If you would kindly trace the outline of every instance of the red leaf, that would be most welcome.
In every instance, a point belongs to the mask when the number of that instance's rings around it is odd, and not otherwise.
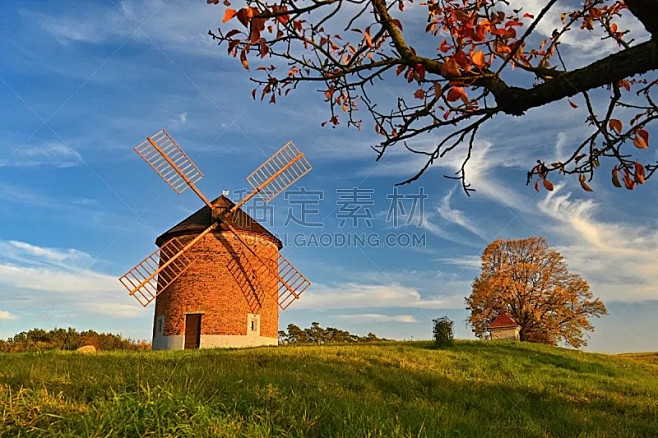
[[[540,188],[539,187],[539,179],[538,179],[535,184],[535,186],[534,186],[536,191],[539,192]]]
[[[447,43],[446,39],[443,39],[439,47],[439,50],[442,52],[446,52],[450,50],[451,48],[451,46]]]
[[[232,9],[227,9],[225,12],[222,22],[225,23],[233,18],[237,15],[237,11]]]
[[[619,134],[620,134],[623,127],[622,123],[620,120],[616,119],[610,119],[608,124],[610,128],[611,129],[615,131]]]
[[[543,179],[543,186],[549,191],[553,191],[554,187],[552,183],[548,180],[547,179]]]
[[[578,105],[573,102],[569,99],[567,99],[572,108],[578,108]]]
[[[396,75],[400,75],[400,73],[407,67],[404,65],[399,65],[396,69]]]
[[[523,17],[526,18],[534,19],[534,15],[533,15],[529,13],[525,13]]]
[[[461,98],[465,95],[465,93],[462,87],[451,87],[447,95],[447,100],[451,102],[455,101]]]
[[[585,175],[582,175],[582,173],[579,177],[579,181],[582,187],[585,191],[591,192],[594,190],[588,185],[587,184]]]
[[[426,93],[425,92],[423,89],[419,89],[414,93],[414,97],[418,99],[424,99]]]

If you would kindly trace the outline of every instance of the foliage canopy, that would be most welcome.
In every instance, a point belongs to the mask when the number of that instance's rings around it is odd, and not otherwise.
[[[563,257],[548,246],[546,240],[540,237],[517,240],[496,240],[488,245],[482,255],[482,274],[473,282],[471,295],[466,299],[467,308],[470,312],[469,320],[477,336],[483,336],[496,315],[508,312],[521,327],[521,340],[556,345],[560,340],[576,348],[586,345],[584,332],[594,330],[589,318],[606,315],[606,308],[600,300],[594,297],[587,282],[581,276],[569,272]]]

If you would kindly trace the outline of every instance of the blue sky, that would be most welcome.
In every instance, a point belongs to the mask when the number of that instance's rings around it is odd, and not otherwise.
[[[614,189],[605,170],[594,180],[595,193],[584,193],[574,180],[555,180],[556,190],[551,195],[525,186],[525,173],[537,158],[558,158],[582,137],[585,114],[562,101],[530,112],[524,118],[499,118],[483,130],[469,168],[469,180],[478,191],[467,199],[455,182],[442,177],[455,171],[462,157],[448,155],[415,184],[399,188],[400,195],[427,194],[422,215],[416,210],[412,223],[394,226],[387,218],[393,185],[414,173],[421,163],[418,157],[395,149],[377,164],[370,147],[377,140],[372,129],[322,128],[328,110],[312,86],[301,87],[275,106],[251,99],[251,85],[243,68],[205,35],[220,22],[222,8],[199,1],[114,0],[105,2],[6,1],[0,13],[3,47],[0,56],[0,303],[0,338],[34,327],[72,327],[117,332],[135,338],[150,338],[153,307],[142,309],[122,288],[116,278],[153,250],[155,237],[202,206],[192,191],[177,196],[131,149],[146,137],[165,127],[206,174],[198,186],[210,197],[247,187],[245,176],[290,138],[305,152],[315,169],[294,187],[323,192],[323,199],[312,205],[319,210],[306,218],[323,226],[284,225],[290,212],[300,215],[294,194],[274,200],[271,231],[288,238],[338,234],[407,235],[424,236],[425,246],[365,247],[290,245],[282,253],[314,282],[303,298],[281,314],[281,328],[290,322],[306,327],[313,321],[363,334],[372,331],[381,336],[402,339],[431,337],[431,318],[447,315],[456,320],[456,336],[470,339],[463,302],[478,271],[480,253],[491,239],[543,235],[563,253],[570,268],[585,277],[608,308],[610,314],[597,321],[588,349],[607,352],[658,350],[655,316],[658,309],[658,242],[655,182],[631,192]],[[337,189],[367,189],[373,205],[361,205],[361,212],[372,215],[371,227],[363,220],[340,227],[341,211]],[[576,64],[596,55],[601,45],[575,39],[567,40],[567,53]],[[409,90],[393,81],[378,85],[384,99]],[[649,149],[645,158],[656,160],[656,151]],[[530,12],[536,2],[526,2]]]

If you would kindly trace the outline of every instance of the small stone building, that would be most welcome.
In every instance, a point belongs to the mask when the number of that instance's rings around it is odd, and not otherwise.
[[[248,252],[223,223],[218,228],[206,235],[185,254],[195,262],[156,298],[154,320],[152,349],[182,349],[232,347],[248,347],[278,344],[278,317],[277,284],[266,280],[271,274],[265,269],[250,269],[260,265],[260,261]],[[242,210],[238,209],[229,220],[244,242],[275,272],[278,268],[278,252],[282,246],[281,241]],[[174,237],[186,244],[212,224],[215,219],[209,206],[205,206],[157,238],[156,243],[160,247]],[[211,202],[217,209],[229,209],[235,204],[224,195]],[[252,284],[268,284],[260,296],[256,295]]]
[[[513,318],[508,313],[504,313],[497,316],[488,327],[490,335],[490,339],[495,340],[499,339],[520,340],[520,332],[521,328]]]

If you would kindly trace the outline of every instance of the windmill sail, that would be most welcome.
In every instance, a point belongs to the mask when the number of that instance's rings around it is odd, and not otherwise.
[[[181,194],[188,188],[192,188],[195,193],[211,208],[213,207],[208,200],[196,187],[195,183],[199,181],[203,178],[203,173],[169,134],[164,130],[162,130],[138,145],[134,149],[176,193]]]
[[[129,292],[144,308],[159,295],[192,265],[193,261],[185,253],[208,233],[217,227],[217,224],[213,224],[188,243],[184,244],[174,237],[136,265],[120,278],[120,281]]]

